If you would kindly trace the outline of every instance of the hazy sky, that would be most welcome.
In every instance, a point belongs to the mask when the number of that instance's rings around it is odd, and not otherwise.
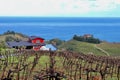
[[[65,17],[63,16],[70,17],[68,16],[73,17],[120,17],[120,0],[0,0],[0,16],[57,16],[61,17],[61,16]]]

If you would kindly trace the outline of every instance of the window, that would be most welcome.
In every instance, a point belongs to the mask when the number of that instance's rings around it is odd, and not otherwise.
[[[36,40],[36,43],[40,43],[40,40]]]

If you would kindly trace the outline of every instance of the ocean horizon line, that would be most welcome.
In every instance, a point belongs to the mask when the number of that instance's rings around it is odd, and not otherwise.
[[[116,17],[110,17],[112,18],[106,17],[108,18],[104,17],[102,18],[100,17],[0,17],[0,23],[11,23],[15,22],[13,23],[20,22],[67,22],[72,23],[70,22],[75,22],[78,23],[76,22],[83,23],[120,23],[120,18]]]
[[[80,23],[76,22],[78,23],[72,22],[73,23],[65,22],[30,22],[32,23],[26,22],[19,22],[15,23],[0,23],[1,27],[3,25],[36,25],[49,26],[54,26],[52,25],[60,26],[58,25],[63,26],[77,26],[84,25],[82,26],[88,25],[86,26],[90,25],[97,26],[97,25],[102,26],[112,26],[112,25],[116,26],[120,26],[120,23]]]

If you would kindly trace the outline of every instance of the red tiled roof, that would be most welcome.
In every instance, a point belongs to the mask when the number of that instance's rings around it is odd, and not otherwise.
[[[28,38],[32,40],[38,38],[39,38],[44,40],[45,39],[37,36],[31,36]]]

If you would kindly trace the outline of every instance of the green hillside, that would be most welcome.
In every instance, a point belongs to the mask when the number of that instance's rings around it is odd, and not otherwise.
[[[99,44],[90,43],[81,41],[73,40],[74,39],[67,41],[63,41],[59,39],[52,39],[46,42],[47,43],[51,43],[57,47],[59,51],[60,50],[65,50],[69,51],[82,52],[88,54],[104,55],[111,56],[120,56],[120,43],[114,43],[102,42]],[[12,31],[8,31],[0,35],[0,47],[6,48],[5,47],[5,45],[4,47],[6,41],[12,41],[23,40],[27,40],[28,38],[29,37],[23,34]]]
[[[17,33],[13,31],[8,31],[0,35],[0,42],[4,41],[8,41],[19,40],[27,40],[28,39],[26,35],[19,33]]]
[[[110,55],[115,56],[120,56],[120,43],[110,43],[104,42],[100,44],[97,44],[97,46],[103,49],[109,53]]]
[[[12,31],[8,31],[2,34],[0,34],[0,50],[2,48],[6,48],[6,42],[9,41],[16,41],[25,40],[23,41],[28,40],[28,36],[27,36],[23,34]]]
[[[95,44],[84,42],[74,40],[70,40],[70,41],[63,42],[62,44],[58,46],[58,49],[61,50],[68,50],[72,51],[81,52],[88,54],[104,55],[117,56],[119,55],[120,57],[120,44],[106,43]]]

